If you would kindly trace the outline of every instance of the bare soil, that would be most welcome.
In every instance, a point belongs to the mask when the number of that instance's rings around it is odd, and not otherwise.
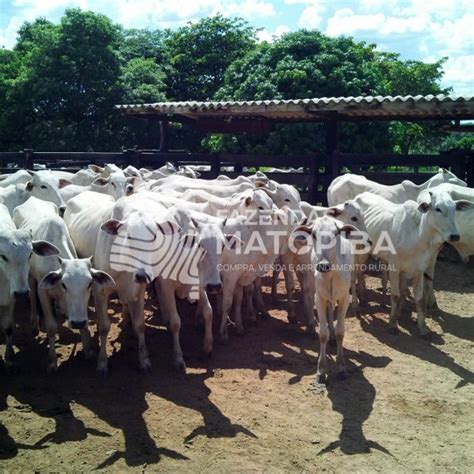
[[[440,309],[427,322],[433,333],[430,341],[417,336],[413,305],[408,305],[397,336],[387,333],[388,298],[381,297],[379,278],[369,278],[371,304],[363,310],[362,318],[348,314],[345,344],[349,377],[341,382],[330,376],[326,391],[313,390],[318,344],[305,333],[304,326],[288,324],[283,299],[276,306],[267,300],[272,318],[253,326],[247,324],[245,337],[232,334],[226,347],[216,343],[212,359],[200,359],[201,335],[193,326],[194,307],[183,302],[182,345],[188,365],[187,376],[179,376],[172,367],[171,337],[150,306],[146,337],[154,368],[151,376],[138,373],[136,345],[132,331],[112,309],[110,376],[104,380],[95,374],[95,362],[84,359],[78,334],[63,327],[57,344],[60,366],[57,375],[46,376],[47,345],[43,334],[36,341],[28,334],[27,307],[21,311],[15,336],[21,373],[8,377],[0,361],[0,469],[7,471],[88,471],[93,469],[180,472],[279,472],[294,471],[413,472],[472,472],[474,465],[474,371],[473,352],[474,328],[474,267],[440,261],[435,285]]]

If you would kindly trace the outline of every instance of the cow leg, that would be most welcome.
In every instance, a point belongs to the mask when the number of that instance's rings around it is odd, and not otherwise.
[[[31,320],[30,318],[31,329],[33,336],[39,335],[39,317],[37,299],[37,284],[35,279],[29,276],[29,286],[30,290],[29,292],[30,308]]]
[[[329,330],[327,320],[327,312],[328,302],[320,295],[316,294],[315,301],[315,305],[318,313],[320,324],[319,332],[320,352],[318,360],[316,379],[317,383],[325,383],[327,375],[327,362],[326,349],[329,338]]]
[[[144,372],[149,372],[151,369],[151,363],[148,354],[145,339],[144,303],[146,284],[140,284],[137,290],[136,300],[128,302],[128,306],[132,324],[135,333],[138,341],[138,355],[140,370]]]
[[[391,309],[389,321],[389,330],[393,333],[397,331],[397,323],[398,313],[400,298],[400,273],[395,270],[389,270],[389,276],[391,288]]]
[[[332,303],[328,303],[327,308],[327,321],[329,333],[329,341],[332,345],[335,340],[334,318],[334,308]]]
[[[272,273],[272,281],[271,294],[272,302],[275,303],[278,301],[277,292],[277,287],[279,278],[280,270],[281,269],[274,269]]]
[[[175,291],[174,286],[169,285],[168,287],[164,284],[167,282],[163,282],[160,286],[160,301],[162,304],[162,310],[165,317],[169,322],[169,328],[172,334],[173,340],[173,362],[177,370],[182,373],[186,373],[186,367],[180,343],[180,336],[181,320],[176,306]]]
[[[354,269],[351,274],[351,302],[353,311],[359,316],[361,315],[360,308],[360,303],[359,298],[357,292],[357,273]]]
[[[80,330],[83,347],[83,351],[86,359],[91,359],[95,356],[94,351],[92,348],[92,344],[90,332],[88,327],[86,327]]]
[[[227,280],[223,282],[223,288],[221,310],[220,340],[225,343],[228,339],[228,326],[229,312],[232,305],[234,294],[234,289],[237,283],[233,280]]]
[[[236,328],[237,335],[244,335],[244,328],[242,320],[242,315],[241,308],[243,296],[243,286],[237,283],[234,290],[234,297],[233,302],[234,316]],[[252,290],[253,292],[253,285]]]
[[[337,351],[336,362],[338,370],[337,377],[341,379],[345,378],[346,374],[344,353],[343,350],[343,341],[345,333],[345,318],[349,304],[349,296],[348,294],[344,299],[339,301],[337,308],[337,320],[335,330],[335,335],[337,346]]]
[[[307,333],[312,336],[316,336],[316,321],[314,313],[315,289],[315,284],[314,273],[310,272],[298,272],[297,275],[301,286],[303,302],[303,308],[307,325]]]
[[[6,338],[5,361],[5,365],[8,372],[12,371],[15,366],[15,358],[13,346],[14,311],[15,301],[12,297],[10,304],[2,307],[0,307],[0,323]]]
[[[247,312],[251,320],[256,326],[257,322],[257,318],[256,313],[253,302],[253,298],[256,291],[254,284],[253,283],[244,287],[243,288],[243,296],[245,297],[246,305]],[[235,300],[234,298],[234,312],[235,310]]]
[[[283,271],[285,279],[285,284],[287,296],[287,305],[288,321],[293,324],[297,322],[297,319],[294,314],[294,309],[293,296],[295,288],[294,279],[292,272],[288,269],[284,269]]]
[[[46,292],[47,291],[38,288],[38,295],[43,311],[45,320],[44,321],[46,331],[48,339],[49,352],[48,357],[48,364],[47,369],[48,373],[54,373],[57,369],[57,356],[55,347],[56,337],[58,330],[58,325],[54,314],[53,305],[53,301]]]
[[[109,294],[102,290],[97,289],[94,293],[98,331],[100,343],[100,347],[97,364],[97,372],[102,375],[106,375],[108,371],[107,348],[107,340],[111,325],[109,317],[107,313],[107,306]]]
[[[434,287],[433,283],[436,263],[439,252],[434,252],[431,258],[427,269],[425,273],[426,277],[424,278],[425,282],[425,296],[427,309],[434,309],[438,308],[437,301],[434,292]]]
[[[200,289],[200,295],[198,307],[198,310],[203,317],[205,330],[203,345],[203,354],[209,357],[212,353],[213,345],[213,338],[212,327],[213,313],[211,305],[208,298],[207,294],[204,290]]]
[[[387,292],[387,285],[389,277],[388,275],[388,271],[386,270],[382,270],[381,273],[382,294],[384,296],[386,296]]]
[[[357,278],[357,294],[359,302],[359,304],[365,304],[367,300],[366,295],[366,287],[365,276],[364,272],[360,269],[359,268],[356,272]]]
[[[426,327],[425,318],[425,310],[426,312],[425,304],[425,300],[423,297],[424,282],[424,278],[423,273],[417,273],[413,278],[413,290],[417,311],[417,322],[420,335],[424,337],[428,335],[428,331]]]
[[[261,315],[264,319],[271,317],[267,310],[264,300],[263,300],[261,284],[261,278],[257,277],[254,283],[254,285],[255,291],[253,295],[257,309],[257,310]]]

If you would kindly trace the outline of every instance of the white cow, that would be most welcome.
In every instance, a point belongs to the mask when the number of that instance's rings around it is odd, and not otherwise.
[[[111,196],[91,191],[86,191],[71,199],[68,203],[67,208],[64,214],[64,220],[69,230],[75,248],[79,257],[87,258],[94,255],[101,224],[110,218],[113,206],[115,201]]]
[[[287,298],[287,304],[288,320],[293,323],[297,320],[294,314],[293,296],[295,289],[294,280],[291,269],[294,270],[298,278],[302,291],[304,313],[305,319],[308,323],[313,320],[313,307],[312,296],[314,285],[314,273],[311,269],[311,255],[307,252],[294,252],[290,248],[288,252],[280,257],[280,263],[284,273]],[[340,205],[334,206],[330,208],[319,206],[314,206],[305,202],[301,202],[301,208],[305,215],[306,219],[305,225],[310,226],[319,218],[325,216],[336,218],[344,224],[351,224],[357,227],[361,232],[365,232],[364,216],[360,207],[353,199]],[[359,310],[359,302],[358,293],[356,290],[356,283],[364,282],[363,274],[360,272],[353,272],[352,277],[352,299],[355,312]],[[273,272],[272,289],[272,298],[276,300],[276,289],[279,271]],[[355,268],[360,268],[360,264],[365,262],[366,256],[362,254],[354,256],[354,262]],[[310,334],[314,334],[314,328],[310,323],[307,329]]]
[[[460,236],[460,240],[457,242],[449,242],[454,247],[455,247],[464,262],[468,262],[469,256],[474,255],[474,212],[472,209],[468,209],[464,212],[460,213],[456,213],[456,223]],[[433,188],[433,193],[444,192],[448,194],[455,200],[466,200],[474,203],[474,188],[465,187],[449,183],[445,183]]]
[[[203,354],[208,357],[212,353],[213,343],[212,327],[213,311],[208,298],[208,294],[219,294],[222,289],[222,283],[219,266],[228,247],[233,248],[240,244],[240,240],[232,235],[223,233],[227,222],[231,222],[235,219],[220,219],[196,212],[190,212],[181,207],[177,207],[175,215],[176,222],[180,225],[183,235],[180,239],[184,247],[201,256],[198,262],[197,267],[199,278],[199,302],[196,316],[201,315],[204,322],[205,333],[204,337]],[[186,370],[179,341],[179,333],[181,321],[176,306],[175,295],[181,298],[188,297],[190,286],[175,278],[166,278],[161,274],[154,281],[155,288],[165,321],[169,322],[169,326],[173,336],[173,344],[174,364],[182,371]]]
[[[66,205],[59,192],[59,189],[70,184],[70,181],[58,178],[49,170],[44,170],[42,171],[28,171],[32,176],[30,180],[26,185],[25,189],[29,192],[31,196],[54,203],[58,207],[60,215],[64,213]]]
[[[95,266],[109,274],[115,279],[115,288],[103,288],[95,294],[100,340],[100,352],[98,362],[98,372],[107,373],[107,336],[110,329],[110,322],[107,312],[107,302],[112,291],[116,291],[125,311],[129,314],[138,342],[138,352],[139,364],[142,371],[149,371],[151,366],[145,342],[144,321],[144,302],[146,285],[153,280],[154,275],[150,274],[154,267],[149,263],[175,252],[170,243],[174,235],[179,233],[181,229],[176,222],[168,218],[168,210],[157,203],[138,195],[133,195],[116,202],[112,208],[111,219],[102,224],[97,240],[94,258]],[[143,262],[143,258],[147,258],[147,262]]]
[[[95,172],[88,168],[86,169],[82,169],[80,170],[76,173],[74,175],[71,179],[72,184],[78,185],[81,186],[89,186],[93,181],[99,177],[100,177],[100,173]]]
[[[0,176],[0,186],[5,187],[13,184],[14,185],[22,183],[25,184],[31,180],[31,175],[28,171],[24,170],[19,170],[11,174],[4,174]]]
[[[140,191],[140,194],[146,196],[163,204],[168,203],[171,205],[180,204],[185,204],[188,209],[194,211],[223,218],[235,215],[248,214],[250,217],[251,211],[270,211],[274,205],[270,197],[263,190],[257,189],[255,190],[248,190],[241,193],[233,195],[228,198],[220,198],[203,191],[188,191],[176,197],[164,193],[156,192]]]
[[[262,217],[250,223],[245,216],[238,217],[232,222],[227,222],[224,231],[229,234],[237,235],[245,244],[243,248],[237,247],[234,251],[230,250],[224,253],[222,261],[223,267],[222,277],[223,285],[222,308],[222,317],[220,331],[221,339],[225,341],[228,339],[227,323],[232,302],[234,302],[234,314],[237,333],[242,335],[244,331],[241,314],[241,306],[243,295],[243,288],[254,283],[257,278],[263,276],[274,263],[276,258],[280,255],[286,253],[289,235],[298,222],[294,213],[290,209],[275,210],[266,219]]]
[[[0,325],[6,337],[5,365],[9,371],[14,365],[13,335],[14,321],[13,316],[14,312],[15,298],[28,294],[29,289],[28,282],[28,276],[30,260],[32,253],[43,256],[59,254],[58,248],[43,240],[33,241],[29,232],[22,229],[17,229],[6,207],[0,203]]]
[[[455,222],[455,209],[462,210],[472,206],[468,201],[454,201],[443,196],[438,196],[434,193],[428,193],[430,200],[423,200],[418,204],[413,201],[407,201],[402,204],[395,204],[377,195],[367,192],[358,196],[356,200],[363,210],[366,228],[373,245],[373,254],[388,264],[392,305],[389,324],[392,331],[397,331],[397,320],[401,307],[401,299],[400,284],[401,278],[413,279],[413,292],[418,314],[418,327],[422,336],[428,335],[425,323],[425,307],[424,278],[432,279],[432,275],[426,275],[434,255],[438,254],[440,243],[459,240],[459,234]],[[380,247],[379,242],[384,243],[384,248]]]
[[[35,197],[42,200],[54,203],[59,208],[61,215],[65,209],[65,203],[60,193],[61,188],[71,183],[67,180],[58,178],[49,170],[33,171],[25,172],[28,176],[28,180],[26,183],[21,181],[16,184],[11,184],[0,188],[0,202],[5,203],[11,215],[15,207],[23,203],[31,196]]]
[[[90,335],[88,327],[88,306],[92,285],[96,287],[113,286],[114,282],[106,273],[92,269],[91,259],[78,259],[74,246],[65,223],[59,216],[57,208],[54,204],[42,201],[33,197],[14,210],[14,221],[18,228],[28,231],[35,240],[45,240],[54,245],[59,251],[59,257],[39,258],[35,255],[31,260],[29,278],[32,327],[36,333],[39,329],[39,324],[37,300],[38,296],[45,319],[45,327],[49,342],[49,355],[48,372],[53,372],[57,370],[57,357],[55,347],[55,340],[58,329],[58,325],[53,308],[55,302],[60,309],[61,313],[65,315],[71,328],[80,330],[83,342],[83,349],[87,359],[94,355],[90,343]]]
[[[319,333],[320,349],[317,371],[317,383],[325,383],[327,375],[327,363],[326,348],[329,340],[334,334],[337,344],[337,352],[336,361],[339,378],[344,378],[346,372],[345,367],[343,348],[343,341],[345,333],[345,318],[350,301],[351,271],[353,264],[353,248],[348,239],[351,233],[359,229],[328,216],[324,216],[316,219],[311,227],[307,226],[298,227],[295,232],[295,245],[299,242],[301,246],[311,244],[311,262],[314,273],[315,283],[314,303],[318,314],[320,325]],[[336,310],[336,328],[333,327],[333,314]]]
[[[393,203],[402,203],[408,200],[416,201],[420,192],[424,190],[438,185],[442,183],[451,183],[466,187],[466,183],[458,178],[450,171],[440,168],[439,172],[421,185],[417,185],[410,181],[406,180],[399,184],[393,185],[384,185],[370,180],[363,176],[351,174],[345,174],[335,178],[329,187],[327,193],[329,206],[340,204],[350,199],[354,199],[358,195],[364,192],[370,192],[384,198]]]

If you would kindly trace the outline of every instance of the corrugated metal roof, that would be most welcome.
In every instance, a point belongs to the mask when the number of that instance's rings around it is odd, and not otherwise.
[[[218,121],[221,125],[225,122],[232,129],[231,123],[249,124],[258,121],[267,123],[284,122],[318,122],[337,119],[342,120],[385,120],[470,119],[474,119],[474,97],[468,97],[445,95],[422,95],[412,96],[371,96],[349,97],[330,97],[284,100],[226,101],[207,101],[161,102],[150,104],[127,104],[115,106],[127,115],[142,117],[153,117],[178,122],[189,122],[199,126],[207,126],[210,130]]]

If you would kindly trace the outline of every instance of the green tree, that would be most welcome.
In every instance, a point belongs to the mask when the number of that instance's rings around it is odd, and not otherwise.
[[[21,60],[21,68],[12,86],[10,100],[12,109],[9,115],[15,128],[20,129],[23,135],[21,145],[44,149],[68,150],[109,148],[113,141],[113,106],[120,101],[120,89],[118,80],[120,76],[120,63],[116,48],[118,30],[107,17],[77,9],[67,10],[58,26],[41,19],[24,25],[19,32],[19,39],[15,49]]]
[[[188,25],[168,34],[165,44],[169,62],[174,71],[173,75],[169,77],[170,97],[175,100],[210,100],[223,83],[224,75],[229,65],[234,61],[241,58],[255,47],[256,41],[256,30],[248,25],[245,21],[239,18],[225,18],[220,15],[202,19],[196,23]]]
[[[165,93],[166,87],[165,80],[166,76],[161,67],[152,59],[138,58],[133,58],[123,67],[121,79],[124,91],[122,97],[126,103],[146,103],[162,101],[166,99]]]
[[[215,98],[224,99],[249,100],[371,95],[377,92],[378,88],[379,73],[374,46],[356,42],[349,38],[330,38],[317,31],[300,30],[296,32],[286,34],[272,43],[263,43],[241,59],[234,62],[227,70],[223,86],[216,94]],[[292,154],[324,151],[324,132],[320,124],[295,124],[293,125],[279,125],[267,136],[214,137],[204,143],[215,150],[224,149],[270,153],[285,153]],[[359,125],[349,124],[340,127],[341,149],[363,150],[377,150],[387,145],[388,139],[387,127],[382,124]]]

